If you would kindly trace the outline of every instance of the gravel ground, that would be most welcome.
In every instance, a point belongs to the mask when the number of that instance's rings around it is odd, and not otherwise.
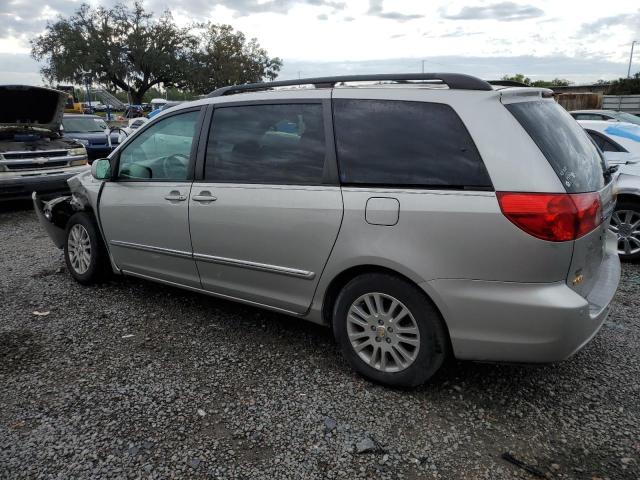
[[[353,373],[340,356],[328,330],[280,315],[134,279],[119,279],[99,287],[81,287],[66,273],[62,254],[51,243],[31,212],[24,207],[0,213],[0,303],[0,478],[94,479],[99,478],[284,478],[529,479],[537,476],[500,458],[505,451],[552,479],[640,479],[640,265],[626,265],[611,317],[593,342],[571,359],[560,364],[537,367],[451,362],[429,385],[407,391],[389,389],[369,383]]]

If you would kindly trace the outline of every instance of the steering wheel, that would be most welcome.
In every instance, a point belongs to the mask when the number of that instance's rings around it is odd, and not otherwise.
[[[174,178],[179,179],[186,178],[186,169],[189,161],[189,157],[185,155],[181,154],[174,154],[167,157],[163,158],[162,163],[162,168],[165,178]]]

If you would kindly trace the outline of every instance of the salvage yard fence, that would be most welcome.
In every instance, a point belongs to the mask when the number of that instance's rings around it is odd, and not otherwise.
[[[635,114],[640,114],[640,95],[604,95],[603,97],[602,108]]]

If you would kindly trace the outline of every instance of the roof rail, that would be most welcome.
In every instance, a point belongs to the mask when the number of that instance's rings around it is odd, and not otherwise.
[[[488,80],[487,83],[491,85],[497,86],[518,87],[531,87],[531,85],[522,82],[510,80]]]
[[[219,88],[210,93],[206,97],[217,97],[240,92],[263,90],[279,87],[305,85],[313,85],[317,88],[330,88],[339,83],[347,82],[384,81],[394,81],[400,83],[406,83],[412,81],[438,81],[452,89],[475,90],[489,91],[493,89],[490,84],[476,77],[464,74],[452,73],[410,73],[408,74],[379,74],[357,75],[306,78],[295,80],[288,80],[245,84],[228,86]]]

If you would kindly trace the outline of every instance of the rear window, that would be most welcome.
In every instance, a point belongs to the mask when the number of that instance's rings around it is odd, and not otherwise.
[[[528,133],[554,169],[568,193],[579,193],[597,191],[605,185],[604,174],[605,168],[603,160],[595,145],[591,141],[584,130],[563,107],[553,101],[544,101],[530,102],[509,103],[506,107]]]
[[[450,106],[436,103],[382,100],[335,99],[334,104],[335,134],[341,181],[345,184],[414,187],[423,188],[491,189],[492,185],[484,164],[470,136],[460,118]]]

